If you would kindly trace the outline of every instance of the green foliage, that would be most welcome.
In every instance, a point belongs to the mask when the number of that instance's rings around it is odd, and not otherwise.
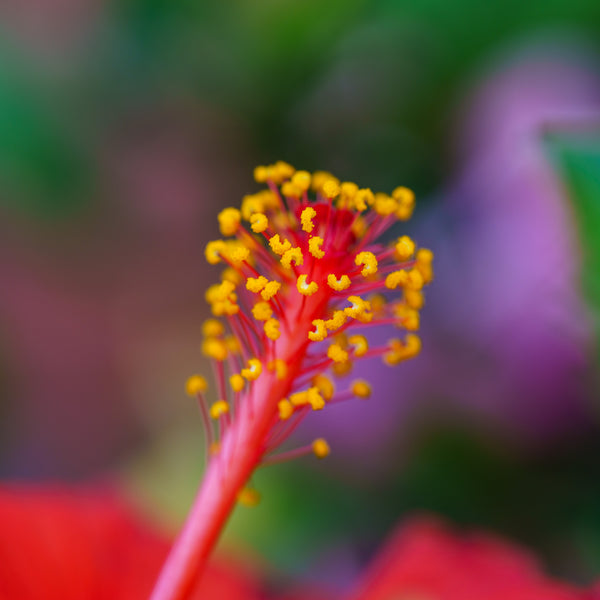
[[[79,207],[86,200],[85,193],[89,180],[89,168],[72,132],[65,107],[54,103],[51,96],[51,89],[43,84],[42,78],[27,70],[26,65],[15,59],[12,53],[0,54],[0,182],[2,186],[0,202],[16,210],[44,217],[64,215]]]
[[[593,320],[598,341],[597,347],[600,351],[600,132],[583,136],[552,137],[549,143],[559,170],[563,177],[578,229],[582,255],[582,273],[581,278],[584,296],[587,300]]]

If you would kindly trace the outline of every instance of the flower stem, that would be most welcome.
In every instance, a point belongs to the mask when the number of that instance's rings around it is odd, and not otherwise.
[[[254,383],[254,402],[242,404],[238,415],[224,436],[218,454],[212,457],[193,505],[184,525],[169,554],[153,592],[150,600],[187,600],[197,588],[198,581],[209,557],[236,503],[238,494],[244,487],[261,460],[265,449],[265,441],[271,428],[278,400],[286,394],[295,376],[295,370],[284,380],[278,380],[270,371]]]

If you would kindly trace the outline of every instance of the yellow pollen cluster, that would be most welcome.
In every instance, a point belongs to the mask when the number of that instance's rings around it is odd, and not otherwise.
[[[210,409],[210,415],[214,420],[218,419],[229,412],[229,407],[228,403],[224,400],[218,400],[217,402],[213,403]]]
[[[326,253],[322,250],[322,246],[324,242],[323,238],[318,236],[314,236],[309,239],[309,253],[315,258],[319,259],[324,257]]]
[[[207,390],[208,386],[207,382],[205,378],[199,375],[195,375],[188,378],[186,382],[186,393],[190,396],[196,396],[203,393]]]
[[[285,361],[280,359],[276,359],[269,362],[267,366],[269,371],[275,372],[276,376],[278,380],[282,380],[286,378],[288,373],[288,367]]]
[[[312,232],[315,226],[312,220],[317,214],[314,208],[308,207],[302,211],[301,216],[302,230],[308,233]]]
[[[407,260],[411,258],[415,251],[415,244],[413,240],[409,237],[405,235],[398,238],[398,239],[394,247],[395,249],[395,256],[397,260],[403,261]]]
[[[326,180],[323,184],[321,189],[322,193],[326,198],[331,199],[335,198],[339,195],[340,191],[340,184],[335,178],[331,178]]]
[[[314,341],[323,341],[327,335],[327,331],[326,327],[325,320],[320,319],[316,319],[311,322],[315,328],[315,331],[309,331],[308,336],[309,340]]]
[[[325,405],[325,400],[316,386],[314,386],[307,390],[294,393],[289,398],[289,402],[295,407],[310,405],[313,410],[322,410]]]
[[[345,308],[344,311],[347,316],[365,323],[367,323],[371,321],[373,317],[373,313],[371,311],[371,306],[369,301],[364,300],[358,296],[349,296],[347,300],[351,303],[351,307]]]
[[[396,339],[390,341],[389,346],[389,351],[384,356],[384,362],[391,366],[395,365],[404,360],[417,356],[421,349],[421,342],[419,336],[412,334],[406,336],[405,344]]]
[[[358,381],[353,382],[351,389],[352,393],[357,397],[365,399],[370,397],[371,393],[371,388],[369,384],[365,381],[361,380],[356,380]]]
[[[238,209],[232,208],[227,208],[219,213],[218,218],[221,233],[225,236],[231,236],[235,234],[241,222],[241,213]]]
[[[280,260],[281,264],[287,269],[291,268],[291,264],[293,261],[296,266],[301,266],[303,263],[303,255],[301,250],[299,247],[295,247],[285,251]]]
[[[256,233],[261,233],[265,231],[269,227],[268,218],[262,213],[256,213],[251,215],[250,219],[251,227],[252,231]]]
[[[255,319],[259,321],[266,321],[272,317],[273,311],[269,303],[265,301],[262,301],[255,304],[252,309],[252,313]]]
[[[290,242],[287,240],[281,241],[279,234],[274,234],[269,240],[269,244],[272,250],[275,254],[282,255],[286,252],[292,247]]]
[[[351,281],[348,275],[343,274],[339,279],[333,274],[329,274],[327,277],[327,283],[329,287],[336,291],[342,291],[350,287]]]
[[[365,277],[376,274],[378,269],[378,262],[376,256],[371,252],[360,252],[355,259],[355,265],[364,265],[363,269],[361,270],[361,274]]]
[[[355,357],[362,357],[368,352],[369,346],[368,342],[366,337],[362,335],[353,335],[348,338],[348,344],[354,348],[354,353],[353,353]]]
[[[313,441],[312,448],[313,452],[317,458],[322,459],[326,457],[330,454],[330,448],[328,444],[325,439],[320,438]]]
[[[326,402],[332,399],[335,392],[335,388],[334,384],[330,378],[322,374],[319,374],[314,377],[311,382],[313,386],[317,388],[322,396]]]
[[[327,356],[333,361],[338,363],[342,363],[348,361],[348,352],[343,349],[339,344],[333,344],[329,346],[327,352]]]
[[[348,318],[346,314],[343,310],[336,310],[331,318],[325,321],[325,326],[328,331],[335,331],[341,328],[346,322]]]
[[[266,336],[270,339],[274,341],[280,337],[281,333],[279,329],[280,325],[279,320],[272,318],[266,321],[264,325],[264,331]]]
[[[297,283],[297,290],[302,294],[306,296],[310,296],[316,293],[318,289],[318,285],[315,281],[308,283],[307,280],[307,274],[303,274],[298,276]]]
[[[254,381],[261,375],[262,371],[262,363],[257,358],[253,358],[248,361],[247,367],[241,370],[241,376],[250,381]]]
[[[245,381],[243,377],[239,374],[233,374],[230,378],[230,384],[234,392],[239,392],[243,390],[245,386]]]

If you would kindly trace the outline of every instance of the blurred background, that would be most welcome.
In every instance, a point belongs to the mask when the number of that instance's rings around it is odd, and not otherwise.
[[[436,252],[436,279],[429,290],[423,321],[423,355],[393,371],[375,363],[362,367],[362,374],[376,383],[372,400],[336,407],[307,422],[297,439],[326,435],[334,451],[326,462],[304,460],[267,469],[255,478],[264,500],[256,509],[237,509],[225,543],[253,550],[285,582],[294,576],[340,588],[360,569],[396,522],[417,511],[432,511],[458,523],[494,530],[534,549],[554,573],[585,584],[600,572],[600,438],[597,334],[600,305],[600,4],[595,0],[542,0],[493,2],[429,0],[230,0],[3,0],[0,9],[0,475],[5,479],[77,481],[112,477],[116,471],[136,499],[170,528],[181,522],[202,472],[202,433],[195,406],[183,397],[184,378],[205,368],[199,350],[201,321],[208,315],[203,292],[217,274],[204,263],[203,248],[216,234],[216,213],[257,189],[251,176],[253,166],[282,159],[306,170],[327,169],[342,179],[387,192],[400,183],[416,190],[420,207],[405,231]]]

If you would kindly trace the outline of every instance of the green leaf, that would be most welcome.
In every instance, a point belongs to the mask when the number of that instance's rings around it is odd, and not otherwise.
[[[594,135],[550,138],[549,146],[560,174],[562,175],[573,210],[575,220],[578,230],[582,253],[582,266],[581,283],[584,294],[592,313],[597,338],[600,342],[600,132]]]

